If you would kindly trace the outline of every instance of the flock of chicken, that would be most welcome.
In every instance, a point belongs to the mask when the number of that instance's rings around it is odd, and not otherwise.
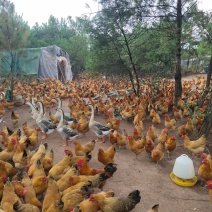
[[[3,211],[35,211],[52,212],[56,211],[117,212],[127,212],[133,210],[141,198],[139,190],[134,190],[125,198],[114,197],[114,191],[98,191],[97,187],[102,190],[107,180],[114,174],[117,169],[115,161],[116,148],[127,148],[135,154],[136,159],[141,153],[146,151],[157,164],[163,159],[165,150],[169,159],[171,152],[177,148],[176,136],[182,137],[184,148],[194,155],[202,153],[203,163],[199,168],[198,173],[200,179],[207,183],[212,201],[212,160],[210,154],[203,153],[206,147],[206,139],[205,134],[195,140],[189,138],[200,130],[207,110],[207,101],[211,96],[207,96],[202,108],[198,107],[198,101],[205,85],[205,77],[200,77],[192,81],[183,81],[183,96],[178,99],[176,107],[173,103],[174,81],[163,79],[153,82],[151,77],[141,81],[140,98],[135,95],[129,82],[124,80],[111,81],[103,79],[95,80],[68,81],[65,86],[59,81],[48,78],[42,83],[34,81],[30,84],[16,81],[14,85],[13,96],[20,95],[25,98],[25,103],[30,107],[31,117],[37,125],[39,129],[32,129],[25,123],[21,126],[22,130],[13,131],[5,126],[1,132],[3,149],[0,153],[0,189],[1,207]],[[47,151],[47,145],[41,142],[37,149],[35,148],[39,141],[38,135],[41,130],[43,134],[42,140],[46,139],[47,135],[57,130],[64,141],[64,145],[68,147],[68,142],[73,141],[74,150],[66,149],[64,158],[54,165],[54,150]],[[0,101],[0,117],[3,125],[5,112],[11,112],[11,119],[14,126],[18,125],[20,117],[14,109],[15,102],[7,102],[2,94]],[[104,143],[106,137],[112,146],[105,150],[100,148],[98,152],[98,161],[104,165],[104,169],[96,169],[88,166],[96,143],[100,138]],[[89,141],[84,146],[76,139],[86,134],[90,129],[98,139]],[[122,120],[133,123],[134,128],[132,133],[128,134],[125,129],[120,130],[120,124]],[[94,115],[101,114],[106,117],[106,125],[96,121]],[[68,99],[69,114],[63,112],[62,99]],[[58,105],[56,113],[45,114],[43,109],[48,110],[54,105]],[[152,125],[145,129],[145,119],[151,119]],[[156,126],[164,122],[164,127],[159,134]],[[158,212],[159,204],[152,206],[151,212]],[[0,90],[4,92],[6,88],[2,85]]]

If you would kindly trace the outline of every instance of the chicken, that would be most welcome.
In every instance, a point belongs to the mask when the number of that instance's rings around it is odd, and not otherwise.
[[[35,131],[37,130],[32,129],[27,126],[27,122],[26,122],[22,124],[22,127],[23,131],[26,136],[29,136]]]
[[[62,200],[61,199],[56,201],[50,205],[46,212],[59,212],[63,211],[64,204]]]
[[[109,112],[108,114],[107,125],[108,127],[114,129],[114,130],[118,130],[120,126],[120,122],[121,120],[122,119],[118,118],[115,117],[113,112]]]
[[[51,112],[50,110],[49,112],[49,117],[52,123],[56,125],[60,122],[59,121]]]
[[[183,113],[181,109],[179,109],[175,106],[173,106],[174,114],[175,119],[177,120],[181,120],[183,115]]]
[[[106,165],[109,163],[113,163],[114,162],[114,158],[116,151],[115,147],[113,145],[108,148],[109,149],[104,150],[100,148],[99,147],[98,157],[98,161],[103,164]]]
[[[128,142],[127,134],[125,129],[123,130],[124,132],[122,134],[117,132],[117,131],[114,131],[114,134],[116,132],[116,142],[117,140],[116,145],[119,147],[117,148],[124,147],[125,147],[125,149]]]
[[[28,155],[26,150],[22,150],[20,146],[17,146],[14,154],[12,158],[12,160],[14,163],[15,167],[19,169],[24,168],[27,166],[28,162]]]
[[[58,187],[61,192],[68,188],[71,184],[70,179],[70,177],[78,174],[78,168],[77,164],[74,164],[59,180],[57,182]]]
[[[69,168],[72,164],[72,159],[71,155],[67,156],[66,156],[56,164],[49,170],[49,174],[48,175],[52,177],[57,181],[58,180],[67,172]]]
[[[13,112],[15,111],[12,111],[11,116],[12,123],[14,126],[18,123],[19,119],[19,115],[17,111]]]
[[[182,125],[177,128],[177,133],[180,138],[181,136],[186,134],[186,131],[185,124]]]
[[[206,144],[206,138],[205,134],[203,135],[198,139],[196,140],[190,140],[188,136],[186,135],[182,135],[182,136],[184,143],[184,148],[186,149],[193,154],[198,154],[203,152],[205,148]]]
[[[8,171],[4,162],[5,161],[0,161],[0,177],[4,179],[5,182],[8,176]]]
[[[72,208],[73,208],[78,204],[84,200],[86,196],[91,194],[92,191],[91,190],[88,186],[82,186],[81,188],[77,189],[74,190],[70,192],[65,194],[62,198],[62,200],[64,203],[63,212],[69,212],[71,207]]]
[[[10,140],[7,146],[4,150],[0,152],[0,160],[6,161],[7,162],[11,161],[15,152],[16,148],[17,139],[11,138],[11,142]]]
[[[157,113],[155,113],[152,119],[152,124],[155,125],[160,124],[161,123],[161,119],[159,114]]]
[[[30,160],[30,164],[34,163],[33,162],[38,160],[39,158],[42,162],[42,160],[46,153],[46,146],[45,145],[41,143],[38,148],[38,149],[33,155]]]
[[[191,134],[193,132],[194,128],[192,123],[192,119],[188,117],[186,119],[185,129],[187,134]]]
[[[165,148],[167,152],[168,156],[168,159],[170,159],[170,152],[172,152],[176,147],[176,137],[174,136],[168,136],[168,137],[165,142]]]
[[[1,208],[5,211],[9,212],[13,212],[13,204],[18,201],[20,201],[20,200],[16,193],[15,192],[13,185],[10,181],[7,181],[4,186],[3,195],[1,202]]]
[[[50,177],[48,181],[48,185],[44,199],[43,203],[42,212],[46,212],[50,210],[47,210],[50,208],[52,204],[60,200],[61,199],[61,195],[57,184],[53,177]]]
[[[6,169],[6,171],[8,175],[6,176],[10,177],[13,177],[17,172],[17,170],[11,163],[3,161],[4,160],[0,160],[0,163],[3,163],[1,165],[1,171],[5,169],[3,168],[2,167],[3,165]]]
[[[212,202],[212,180],[208,180],[210,181],[207,181],[207,186],[209,190],[210,202]]]
[[[114,132],[111,132],[109,135],[109,142],[113,145],[117,143],[117,134],[118,134],[117,130],[114,130]]]
[[[2,199],[2,198],[4,187],[5,178],[0,176],[0,199]]]
[[[151,155],[151,153],[155,146],[153,141],[150,137],[146,137],[145,150],[149,155],[150,157]]]
[[[33,212],[40,212],[40,209],[37,207],[31,204],[23,204],[19,201],[16,201],[13,205],[13,210],[17,212],[30,212],[28,211]]]
[[[208,159],[207,158],[203,158],[202,163],[198,169],[198,176],[201,180],[202,181],[206,183],[208,180],[212,180],[212,168],[211,164],[212,165]]]
[[[89,121],[88,121],[84,123],[78,123],[76,127],[76,130],[84,135],[85,135],[85,133],[89,131]]]
[[[108,192],[103,191],[95,194],[91,194],[89,198],[85,200],[84,200],[79,204],[79,208],[81,212],[95,212],[99,210],[100,210],[99,200],[100,200],[105,197],[112,197],[114,196],[114,192],[112,191],[106,191]]]
[[[176,120],[174,119],[170,119],[169,115],[167,114],[163,115],[165,116],[165,121],[164,124],[166,129],[167,127],[167,130],[172,131],[176,128]]]
[[[32,185],[35,191],[36,195],[43,195],[44,191],[45,192],[47,188],[47,182],[48,184],[47,177],[45,176],[35,176],[37,177],[33,177],[32,180]]]
[[[163,145],[165,143],[168,135],[167,133],[167,129],[165,128],[163,129],[162,129],[160,134],[158,138],[158,142],[161,142]]]
[[[37,199],[36,194],[32,185],[32,183],[26,172],[22,172],[21,175],[21,179],[22,177],[21,183],[23,184],[27,191],[24,196],[24,198],[25,202],[31,204],[35,206],[40,207],[42,206],[42,203]]]
[[[30,145],[33,146],[37,144],[38,140],[38,131],[36,130],[34,130],[30,136],[28,136],[29,141],[30,139]]]
[[[149,211],[146,212],[158,212],[159,206],[159,204],[154,205]]]
[[[24,186],[21,182],[22,181],[20,181],[13,179],[12,182],[14,189],[15,192],[19,198],[23,198],[27,191]]]
[[[51,168],[53,167],[54,159],[54,152],[52,148],[50,151],[46,153],[42,161],[43,166],[45,171],[48,173]]]
[[[132,135],[135,140],[141,139],[143,135],[142,136],[142,132],[141,128],[136,125],[135,125],[133,130],[133,134]]]
[[[137,157],[144,149],[146,141],[145,138],[140,139],[142,140],[136,141],[132,138],[134,137],[128,135],[128,142],[129,148],[135,155],[136,160],[137,158]]]
[[[102,211],[107,212],[127,212],[132,211],[135,207],[140,201],[141,200],[140,191],[138,190],[133,190],[126,198],[116,197],[106,197],[98,199],[100,207]]]
[[[156,162],[157,162],[157,165],[159,161],[163,159],[164,155],[163,149],[164,145],[162,143],[158,143],[156,147],[152,150],[151,155],[152,160]]]
[[[83,175],[94,175],[100,173],[104,173],[104,169],[97,169],[89,167],[87,161],[84,159],[80,159],[77,163],[79,170],[80,174]]]
[[[87,152],[88,153],[92,152],[95,146],[95,142],[96,144],[95,140],[92,140],[88,142],[84,145],[82,145],[79,141],[75,140],[73,141],[75,152],[75,154],[78,156],[85,156]]]
[[[154,126],[151,126],[148,128],[147,135],[148,136],[153,140],[155,140],[157,138],[157,134],[156,129]]]

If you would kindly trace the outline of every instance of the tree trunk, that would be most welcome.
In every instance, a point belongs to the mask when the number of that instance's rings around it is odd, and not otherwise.
[[[177,102],[177,98],[182,96],[182,91],[181,74],[181,45],[182,27],[182,5],[181,0],[178,0],[177,3],[177,30],[176,34],[177,38],[176,47],[176,62],[175,79],[175,98],[174,103],[176,106]]]

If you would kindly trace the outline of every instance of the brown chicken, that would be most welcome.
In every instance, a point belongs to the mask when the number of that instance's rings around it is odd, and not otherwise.
[[[166,129],[167,127],[167,130],[172,131],[176,128],[176,120],[174,119],[170,119],[169,115],[167,114],[163,115],[165,116],[165,121],[164,124]]]
[[[22,181],[14,180],[16,179],[12,180],[12,182],[15,192],[18,196],[19,198],[23,198],[27,191],[27,189],[25,189],[24,185],[20,182]]]
[[[209,190],[210,202],[212,202],[212,180],[208,180],[210,181],[207,181],[207,186]]]
[[[53,177],[50,176],[49,180],[48,181],[48,185],[45,196],[43,203],[42,212],[46,212],[50,210],[47,210],[50,208],[52,204],[53,204],[61,199],[61,195],[57,184]]]
[[[17,139],[12,138],[8,143],[7,147],[2,151],[0,153],[0,160],[6,161],[7,162],[11,161],[16,150]]]
[[[27,122],[26,122],[22,124],[22,128],[24,133],[26,136],[29,136],[35,131],[37,130],[30,128],[27,126]]]
[[[206,138],[205,134],[203,135],[198,139],[196,140],[190,140],[188,136],[186,135],[182,135],[183,140],[184,142],[184,148],[188,150],[190,152],[195,155],[196,154],[202,153],[204,151],[206,144]]]
[[[30,136],[28,136],[29,141],[30,139],[30,144],[31,146],[35,146],[37,144],[38,140],[38,131],[36,130],[34,130]]]
[[[151,155],[152,160],[156,162],[157,162],[157,165],[159,161],[163,159],[164,155],[164,154],[163,150],[164,146],[162,143],[158,143],[156,147],[152,150]]]
[[[114,192],[112,191],[106,191],[108,192],[103,191],[98,193],[92,194],[91,194],[89,198],[85,200],[84,200],[79,204],[79,208],[81,212],[95,212],[99,210],[100,210],[99,200],[100,200],[105,197],[112,197],[114,196]]]
[[[95,142],[96,144],[95,140],[92,140],[88,142],[84,145],[82,145],[79,141],[75,140],[73,141],[75,152],[75,154],[78,156],[84,156],[88,153],[92,152],[95,146]]]
[[[176,145],[176,137],[174,136],[168,136],[166,141],[165,142],[165,148],[167,152],[168,156],[168,159],[172,159],[170,157],[170,151],[171,153],[174,149],[175,151]]]
[[[9,174],[5,164],[4,161],[0,161],[0,177],[4,179],[5,182]]]
[[[62,197],[62,201],[64,202],[63,212],[69,212],[71,208],[73,208],[78,204],[84,200],[86,196],[91,194],[92,193],[91,189],[87,186],[82,186],[81,188],[77,189],[74,190],[66,194]]]
[[[159,204],[154,205],[149,211],[146,212],[158,212],[159,206]]]
[[[177,108],[176,106],[173,106],[174,116],[176,120],[181,120],[183,115],[182,110]]]
[[[74,176],[78,174],[78,168],[77,164],[74,164],[59,180],[57,182],[58,187],[61,192],[68,188],[68,186],[69,188],[71,184],[70,179],[71,176]]]
[[[142,132],[141,128],[136,125],[135,125],[133,130],[133,134],[132,135],[135,140],[141,139],[143,135]]]
[[[98,199],[100,207],[102,211],[107,212],[127,212],[132,211],[135,207],[140,201],[141,197],[140,195],[140,191],[138,190],[133,190],[126,198],[116,197],[106,197]]]
[[[156,112],[152,119],[152,124],[155,125],[156,125],[161,123],[161,119],[159,114],[157,113]]]
[[[31,204],[24,204],[19,201],[18,201],[14,203],[13,206],[13,210],[17,212],[30,212],[28,211],[33,212],[40,212],[40,209],[37,207]]]
[[[117,135],[118,133],[115,129],[113,133],[112,131],[109,135],[109,142],[113,145],[117,143]]]
[[[136,141],[132,138],[134,137],[128,135],[128,141],[129,149],[135,154],[135,158],[133,159],[137,159],[137,156],[144,150],[146,141],[145,138],[140,139],[142,140]]]
[[[36,194],[32,185],[32,183],[26,172],[22,172],[21,175],[21,179],[22,177],[21,183],[23,184],[27,191],[24,196],[24,201],[27,203],[34,205],[38,207],[41,207],[42,205],[42,203],[37,199]]]
[[[186,131],[185,124],[180,126],[177,128],[177,133],[180,138],[181,136],[186,134]]]
[[[117,132],[118,131],[113,131],[117,133],[115,134],[116,136],[116,142],[117,140],[116,145],[119,147],[117,148],[124,147],[125,147],[125,149],[128,142],[127,134],[125,129],[124,129],[122,134]]]
[[[185,129],[187,134],[191,134],[192,133],[194,129],[192,121],[192,119],[188,117],[186,119]]]
[[[51,168],[53,167],[54,159],[54,152],[52,148],[50,151],[46,153],[42,161],[43,166],[45,171],[48,173]]]
[[[212,165],[208,159],[207,158],[203,158],[202,163],[198,169],[198,177],[199,177],[201,181],[206,183],[208,180],[212,180],[212,168],[211,164]],[[210,155],[209,156],[210,158]]]
[[[151,126],[148,128],[147,135],[148,136],[153,140],[155,140],[157,138],[157,134],[156,129],[154,126]]]
[[[112,163],[114,162],[114,158],[116,151],[115,147],[114,146],[110,146],[108,149],[104,150],[100,148],[99,147],[98,157],[98,161],[104,165],[107,165],[108,163]]]
[[[63,211],[64,204],[62,200],[60,200],[62,199],[58,200],[51,204],[47,210],[45,211],[48,212],[59,212]]]
[[[69,154],[69,156],[66,156],[56,164],[49,170],[49,174],[48,175],[54,178],[56,181],[60,179],[69,169],[72,164],[72,158]]]
[[[20,200],[16,193],[15,192],[13,185],[10,181],[7,181],[4,186],[3,195],[1,202],[1,208],[5,211],[9,212],[13,212],[13,206],[15,202],[20,201]]]
[[[97,169],[89,167],[87,161],[84,159],[80,159],[77,163],[79,170],[80,174],[83,175],[94,175],[100,173],[104,173],[104,169]]]
[[[158,142],[161,142],[163,145],[165,143],[168,135],[167,130],[165,127],[164,129],[162,129],[160,134],[158,138]]]
[[[56,118],[52,113],[53,112],[49,111],[49,117],[52,123],[56,125],[59,123],[59,120],[57,119]]]
[[[18,123],[19,119],[19,115],[17,111],[13,112],[15,111],[12,111],[11,116],[12,124],[15,125]]]
[[[151,158],[151,153],[155,146],[153,141],[150,137],[146,136],[145,150],[149,155]]]
[[[89,121],[88,121],[84,123],[77,123],[76,130],[84,135],[85,135],[85,133],[89,131]]]

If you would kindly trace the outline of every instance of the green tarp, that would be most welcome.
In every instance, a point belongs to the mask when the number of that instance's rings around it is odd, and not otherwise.
[[[31,48],[27,49],[22,49],[14,51],[13,50],[11,55],[9,52],[0,52],[0,74],[3,76],[8,76],[8,73],[9,75],[11,69],[10,66],[12,63],[12,58],[14,59],[13,74],[28,75],[36,75],[38,74],[39,66],[39,62],[41,54],[41,48]]]

